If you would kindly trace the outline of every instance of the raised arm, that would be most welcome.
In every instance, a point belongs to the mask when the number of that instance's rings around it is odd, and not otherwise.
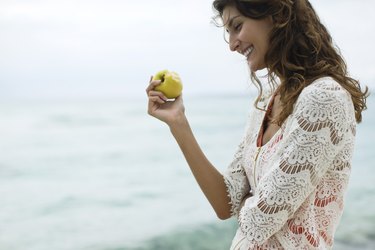
[[[150,84],[146,90],[148,97],[148,113],[158,119],[166,123],[169,127],[180,148],[183,153],[188,164],[198,184],[213,208],[220,219],[228,219],[231,215],[231,210],[230,199],[228,196],[226,184],[225,184],[223,175],[211,164],[202,151],[195,138],[185,114],[182,96],[178,97],[174,102],[166,101],[167,98],[160,92],[153,90],[161,81],[150,81]]]

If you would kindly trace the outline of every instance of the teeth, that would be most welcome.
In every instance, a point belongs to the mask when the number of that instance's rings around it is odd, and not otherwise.
[[[243,54],[247,59],[249,55],[250,55],[254,48],[252,45],[251,47],[250,47],[243,52]]]

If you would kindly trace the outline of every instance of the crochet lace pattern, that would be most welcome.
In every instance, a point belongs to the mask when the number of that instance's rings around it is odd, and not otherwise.
[[[302,91],[294,107],[294,111],[285,121],[273,137],[261,147],[256,146],[260,128],[264,118],[265,112],[254,108],[250,114],[245,135],[236,152],[233,160],[224,176],[232,206],[232,215],[238,217],[239,227],[233,240],[231,249],[289,249],[332,249],[334,234],[343,211],[343,201],[350,174],[352,153],[353,154],[356,125],[353,104],[349,93],[330,77],[325,77],[315,81]],[[240,210],[241,201],[250,191],[251,195]],[[264,102],[269,102],[269,96]]]

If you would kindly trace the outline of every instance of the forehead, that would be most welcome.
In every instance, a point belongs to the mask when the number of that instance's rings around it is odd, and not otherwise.
[[[238,16],[241,16],[241,13],[235,7],[230,5],[230,6],[225,7],[223,11],[222,17],[224,25],[227,26],[230,21],[234,18]]]

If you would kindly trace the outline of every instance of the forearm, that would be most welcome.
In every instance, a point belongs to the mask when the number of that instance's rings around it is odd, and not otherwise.
[[[181,149],[190,168],[201,189],[220,219],[225,219],[230,217],[230,212],[231,208],[230,203],[230,198],[228,197],[227,190],[224,180],[223,175],[211,164],[202,151],[194,136],[190,126],[186,119],[181,119],[178,124],[170,125],[170,128],[173,135]]]

